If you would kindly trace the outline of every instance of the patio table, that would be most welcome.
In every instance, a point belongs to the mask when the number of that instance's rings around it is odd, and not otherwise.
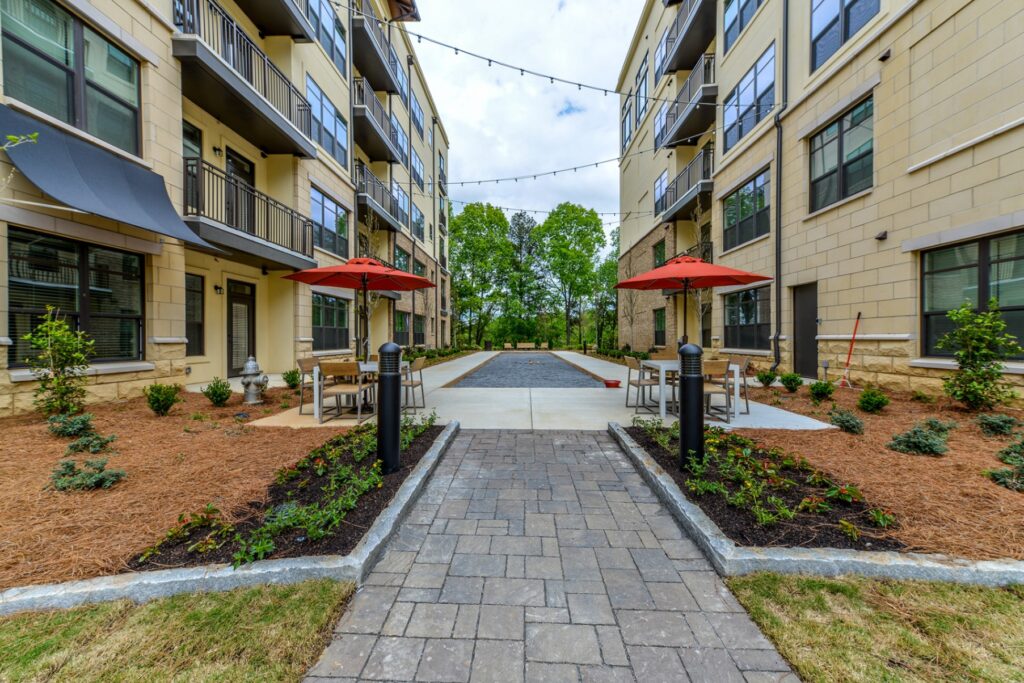
[[[678,371],[680,366],[679,359],[669,360],[647,360],[641,361],[641,366],[657,370],[659,379],[659,414],[662,419],[666,418],[667,410],[666,406],[667,372],[672,371]],[[737,417],[739,413],[740,395],[740,365],[730,362],[729,368],[733,375],[733,386],[734,396],[732,402],[732,417]]]
[[[322,397],[320,393],[320,371],[319,366],[315,366],[313,372],[313,390],[314,416],[319,423],[322,409]],[[379,361],[358,361],[359,372],[376,374],[379,370]],[[402,360],[400,369],[401,374],[405,375],[409,367],[409,362]]]

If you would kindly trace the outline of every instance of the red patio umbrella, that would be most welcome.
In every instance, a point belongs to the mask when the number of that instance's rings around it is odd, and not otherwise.
[[[615,288],[646,290],[683,289],[684,297],[684,342],[687,338],[688,312],[688,298],[689,290],[723,286],[749,284],[772,279],[771,277],[747,272],[707,262],[691,256],[681,256],[670,259],[663,265],[648,272],[619,282]]]
[[[436,286],[429,279],[385,265],[376,259],[368,258],[354,258],[343,264],[304,270],[283,276],[284,278],[314,285],[353,289],[362,292],[364,329],[369,337],[367,291],[412,291]],[[364,356],[369,352],[367,347]]]

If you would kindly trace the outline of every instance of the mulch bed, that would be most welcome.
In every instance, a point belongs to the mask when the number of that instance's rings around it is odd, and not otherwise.
[[[965,411],[943,398],[932,404],[913,400],[909,394],[888,394],[893,401],[877,415],[868,414],[855,408],[859,390],[837,388],[833,398],[837,406],[852,411],[864,421],[864,435],[853,435],[836,430],[814,431],[747,429],[736,430],[765,446],[780,448],[800,455],[838,479],[855,483],[871,503],[894,511],[900,524],[892,534],[911,551],[948,554],[974,559],[1024,559],[1024,495],[995,484],[983,472],[1005,466],[994,455],[1017,438],[985,436],[975,424],[976,414]],[[929,417],[958,423],[949,435],[947,454],[937,457],[903,454],[886,448],[893,435],[903,432]],[[804,386],[794,395],[782,388],[750,388],[750,399],[828,422],[831,401],[814,406]],[[998,411],[1024,419],[1023,410],[1007,408]]]
[[[108,469],[124,469],[128,476],[109,490],[63,493],[49,489],[50,473],[64,456],[68,440],[50,435],[44,419],[35,414],[0,420],[5,445],[0,451],[0,588],[86,578],[123,571],[129,562],[176,523],[178,515],[213,503],[230,521],[242,518],[255,502],[263,502],[276,470],[304,456],[331,437],[347,430],[337,427],[298,429],[249,426],[249,422],[297,405],[297,397],[289,389],[273,389],[266,392],[264,406],[243,407],[241,394],[234,394],[226,407],[215,409],[203,395],[185,392],[167,417],[155,417],[143,398],[87,406],[101,435],[117,434],[113,453],[76,458],[109,458]]]
[[[774,546],[876,550],[900,550],[904,545],[871,525],[867,512],[871,505],[855,502],[829,501],[832,509],[819,513],[797,512],[793,519],[780,521],[768,526],[758,524],[749,510],[729,505],[721,495],[713,493],[697,495],[688,490],[687,481],[694,475],[680,468],[678,451],[668,452],[643,429],[638,427],[627,427],[626,431],[650,454],[673,479],[687,498],[700,507],[730,539],[743,546]],[[811,485],[805,482],[807,473],[788,468],[779,469],[779,474],[795,482],[789,489],[776,489],[771,492],[782,499],[790,509],[795,509],[805,497],[814,496],[824,498],[825,487]],[[733,491],[736,486],[722,478],[713,462],[704,478],[709,481],[723,482]],[[841,520],[847,520],[859,530],[860,536],[856,540],[841,531],[838,525]],[[678,449],[676,440],[673,444]]]
[[[442,426],[433,426],[428,428],[401,453],[401,469],[383,476],[383,485],[368,492],[359,498],[356,507],[347,513],[342,522],[333,533],[318,541],[308,541],[303,530],[295,530],[275,537],[275,551],[267,559],[280,559],[298,556],[321,555],[345,555],[355,548],[381,512],[386,508],[403,483],[443,430]],[[310,476],[270,485],[264,500],[251,504],[235,525],[234,532],[246,536],[261,525],[267,510],[287,502],[306,504],[316,502],[327,477]],[[200,554],[189,552],[188,547],[198,539],[187,537],[162,545],[159,552],[145,561],[130,562],[130,570],[152,570],[230,562],[237,546],[233,543],[226,543],[219,548]],[[369,466],[376,459],[372,454],[357,464],[349,454],[339,459],[338,464],[357,468]]]

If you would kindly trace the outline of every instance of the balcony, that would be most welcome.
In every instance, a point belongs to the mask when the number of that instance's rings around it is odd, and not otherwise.
[[[718,90],[715,75],[715,62],[713,54],[705,54],[698,61],[681,87],[674,101],[668,107],[664,126],[656,138],[656,146],[660,148],[696,144],[697,137],[716,121],[716,101]]]
[[[292,154],[309,158],[317,156],[311,137],[311,106],[300,92],[214,0],[182,0],[175,3],[175,24],[182,33],[173,36],[173,54],[182,63],[182,89],[185,96],[269,154]]]
[[[296,42],[310,42],[316,39],[316,33],[308,18],[308,0],[235,0],[236,4],[253,22],[264,36],[291,36]]]
[[[389,41],[384,32],[382,24],[377,17],[369,0],[362,0],[360,9],[352,14],[352,33],[353,61],[360,74],[371,82],[375,89],[395,93],[399,91],[399,83],[394,71],[399,68]]]
[[[442,270],[445,274],[449,274],[448,267],[448,259],[446,255],[442,253],[440,256],[440,266]]]
[[[441,211],[438,215],[438,223],[439,231],[444,235],[448,235],[447,224],[447,219],[445,211]]]
[[[354,122],[353,131],[356,142],[372,161],[397,162],[401,156],[394,142],[394,134],[388,114],[366,79],[356,78],[353,85],[354,99],[353,118]]]
[[[659,198],[661,205],[656,199],[656,209],[661,221],[691,220],[690,211],[696,207],[702,195],[711,194],[713,187],[714,159],[712,147],[708,146],[696,154],[693,160],[669,183],[663,196]]]
[[[378,226],[386,230],[397,232],[401,230],[403,224],[398,219],[398,209],[396,200],[387,188],[364,164],[356,162],[356,175],[357,202],[363,222],[372,228]]]
[[[674,71],[691,69],[716,36],[716,0],[685,0],[679,4],[678,13],[674,22],[666,30],[662,38],[663,48],[658,50],[665,55],[660,64],[655,64],[656,79],[660,80],[661,76]]]
[[[438,186],[441,193],[446,196],[448,195],[447,190],[447,181],[445,169],[441,168],[438,172]]]
[[[184,163],[184,220],[202,238],[230,251],[234,259],[255,266],[270,265],[296,269],[317,267],[313,257],[313,223],[311,219],[257,190],[241,180],[198,158],[185,158]]]

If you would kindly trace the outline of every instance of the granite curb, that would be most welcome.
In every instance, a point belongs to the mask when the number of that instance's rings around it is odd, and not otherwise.
[[[823,576],[858,575],[872,577],[911,580],[923,580],[993,586],[1024,584],[1024,561],[1008,560],[976,561],[936,554],[883,552],[831,549],[748,547],[740,546],[728,538],[700,508],[686,498],[670,475],[616,422],[609,422],[608,431],[621,446],[641,475],[705,554],[720,575],[739,576],[763,571],[787,574],[805,574]]]
[[[319,578],[361,582],[422,491],[428,479],[460,430],[459,422],[453,421],[447,425],[404,482],[389,505],[379,516],[355,549],[348,555],[309,556],[276,560],[261,560],[234,570],[229,564],[215,564],[207,566],[120,574],[60,583],[9,588],[0,593],[0,615],[33,610],[64,609],[84,604],[126,599],[139,603],[183,593],[220,592],[242,587],[269,584],[288,584]]]

